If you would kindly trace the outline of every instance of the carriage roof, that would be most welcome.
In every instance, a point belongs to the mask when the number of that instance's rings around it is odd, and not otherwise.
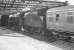
[[[60,11],[70,10],[74,10],[74,5],[68,5],[70,6],[65,6],[53,8],[47,10],[47,12],[49,12]]]

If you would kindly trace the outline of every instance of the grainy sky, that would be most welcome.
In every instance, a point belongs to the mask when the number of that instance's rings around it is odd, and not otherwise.
[[[59,0],[62,1],[69,1],[69,4],[74,5],[74,0]]]

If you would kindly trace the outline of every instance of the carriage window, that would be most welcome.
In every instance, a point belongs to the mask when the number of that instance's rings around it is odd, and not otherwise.
[[[69,23],[73,23],[73,16],[68,16],[67,19],[68,24]]]
[[[60,20],[59,19],[59,14],[56,14],[56,21]]]

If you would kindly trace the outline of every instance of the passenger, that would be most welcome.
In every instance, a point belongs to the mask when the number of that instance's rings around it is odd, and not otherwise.
[[[18,14],[17,21],[17,27],[18,31],[21,31],[23,25],[22,24],[23,19],[22,21],[23,18],[21,17],[25,17],[21,14],[22,13]]]

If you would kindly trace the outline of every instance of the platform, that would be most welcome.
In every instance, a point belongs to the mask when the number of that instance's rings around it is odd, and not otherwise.
[[[38,40],[28,36],[24,35],[20,33],[15,32],[7,29],[1,28],[0,29],[0,50],[74,50],[73,47],[74,49],[73,45],[74,46],[73,42],[72,44],[70,43],[65,42],[61,41],[56,41],[51,43],[47,43],[43,41]]]

